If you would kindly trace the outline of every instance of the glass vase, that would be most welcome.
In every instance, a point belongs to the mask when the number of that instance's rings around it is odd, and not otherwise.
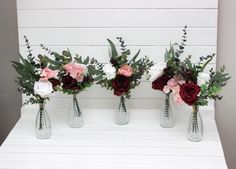
[[[39,109],[36,119],[35,123],[36,137],[40,139],[47,139],[51,137],[51,124],[50,119],[48,113],[45,108],[45,102],[39,104]]]
[[[126,104],[125,103],[125,99],[123,95],[119,97],[118,107],[115,110],[115,123],[118,125],[123,125],[128,124],[129,120],[129,115]]]
[[[81,110],[80,109],[77,98],[77,94],[73,94],[72,103],[71,109],[70,109],[68,117],[68,125],[72,128],[78,128],[82,127],[84,122],[83,119],[83,115]]]
[[[161,111],[160,116],[160,125],[165,128],[170,128],[174,126],[175,124],[175,120],[173,108],[172,102],[170,98],[170,93],[166,94],[165,93],[165,98],[164,102],[165,104],[164,111]]]
[[[187,129],[187,134],[188,140],[192,141],[193,142],[198,142],[202,140],[203,136],[203,124],[201,116],[199,110],[198,106],[193,105],[193,110],[190,116]]]

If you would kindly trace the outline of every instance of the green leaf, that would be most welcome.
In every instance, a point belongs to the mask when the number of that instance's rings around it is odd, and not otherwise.
[[[134,56],[132,60],[133,61],[135,61],[139,55],[140,53],[140,48],[138,51]]]
[[[212,57],[206,62],[205,63],[202,67],[200,71],[201,72],[203,72],[205,68],[209,63],[210,62],[212,61],[213,57]]]
[[[89,56],[86,56],[88,57],[84,60],[83,64],[87,65],[89,62]]]
[[[118,53],[114,44],[110,39],[107,39],[107,41],[108,41],[111,48],[112,56],[114,58],[116,58],[118,55]]]

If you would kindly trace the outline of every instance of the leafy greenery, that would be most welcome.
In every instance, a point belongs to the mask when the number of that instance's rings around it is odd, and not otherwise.
[[[18,74],[18,77],[16,78],[16,82],[18,85],[18,91],[26,95],[31,97],[27,100],[26,100],[24,104],[28,104],[29,103],[33,104],[42,103],[45,99],[34,93],[34,83],[40,79],[40,76],[39,71],[41,70],[49,64],[48,60],[44,57],[46,56],[39,55],[36,57],[32,55],[32,49],[31,49],[29,41],[26,36],[24,36],[26,44],[26,46],[28,50],[28,54],[26,58],[24,58],[19,53],[20,62],[14,61],[12,61],[12,65],[15,69]],[[50,98],[45,98],[48,99]]]
[[[149,69],[153,64],[153,62],[146,56],[142,58],[138,58],[139,54],[140,54],[140,50],[130,59],[128,59],[131,54],[130,50],[125,47],[127,47],[122,37],[117,37],[118,41],[119,39],[121,49],[121,53],[119,54],[114,43],[109,39],[107,39],[108,42],[111,50],[110,57],[110,63],[115,67],[116,71],[124,65],[128,65],[132,68],[133,72],[133,73],[130,78],[131,85],[129,90],[128,92],[124,93],[124,94],[126,98],[130,98],[131,96],[131,92],[130,90],[133,89],[140,84],[140,80],[145,72],[147,72]],[[105,76],[105,74],[102,69],[104,66],[104,64],[98,64],[98,72],[97,72],[99,75],[96,80],[98,80],[97,84],[101,85],[101,87],[103,87],[109,90],[113,90],[112,83],[113,79],[109,80],[103,76]]]

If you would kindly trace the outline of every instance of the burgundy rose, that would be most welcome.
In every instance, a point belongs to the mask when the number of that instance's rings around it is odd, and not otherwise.
[[[50,78],[49,80],[52,84],[54,89],[55,89],[55,87],[60,85],[60,81],[54,78]]]
[[[165,86],[170,78],[166,75],[165,74],[159,77],[154,81],[152,83],[152,87],[154,90],[158,90],[163,91],[164,86]]]
[[[79,86],[77,84],[77,80],[73,78],[69,75],[67,75],[63,77],[62,80],[62,85],[63,83],[62,88],[65,89],[74,90],[78,90],[79,88]]]
[[[115,79],[112,80],[112,86],[114,89],[114,93],[116,96],[120,96],[124,93],[129,91],[128,90],[130,89],[130,78],[122,75],[116,75]]]
[[[199,92],[201,91],[200,87],[196,84],[192,82],[191,83],[187,83],[180,86],[180,91],[179,93],[183,101],[187,104],[191,106],[197,101]]]

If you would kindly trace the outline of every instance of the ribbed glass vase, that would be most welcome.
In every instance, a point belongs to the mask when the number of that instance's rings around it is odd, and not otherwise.
[[[72,128],[78,128],[82,127],[84,123],[83,119],[83,115],[78,103],[77,96],[77,94],[73,94],[71,108],[68,115],[68,125]]]
[[[45,100],[44,102],[39,104],[39,108],[35,123],[35,125],[36,137],[40,139],[47,139],[51,137],[51,124],[50,119],[48,113],[45,108]]]
[[[173,109],[173,105],[170,97],[170,93],[166,94],[165,93],[164,106],[164,111],[161,111],[160,116],[160,125],[165,128],[170,128],[175,126],[175,118]]]
[[[199,107],[195,105],[193,105],[193,110],[190,116],[187,129],[187,136],[188,140],[189,140],[193,142],[198,142],[202,140],[203,138],[203,124],[201,116],[199,111]]]
[[[128,124],[129,120],[129,114],[125,101],[125,99],[123,95],[121,95],[120,97],[119,95],[119,100],[117,108],[115,110],[115,123],[118,125],[123,125]]]

